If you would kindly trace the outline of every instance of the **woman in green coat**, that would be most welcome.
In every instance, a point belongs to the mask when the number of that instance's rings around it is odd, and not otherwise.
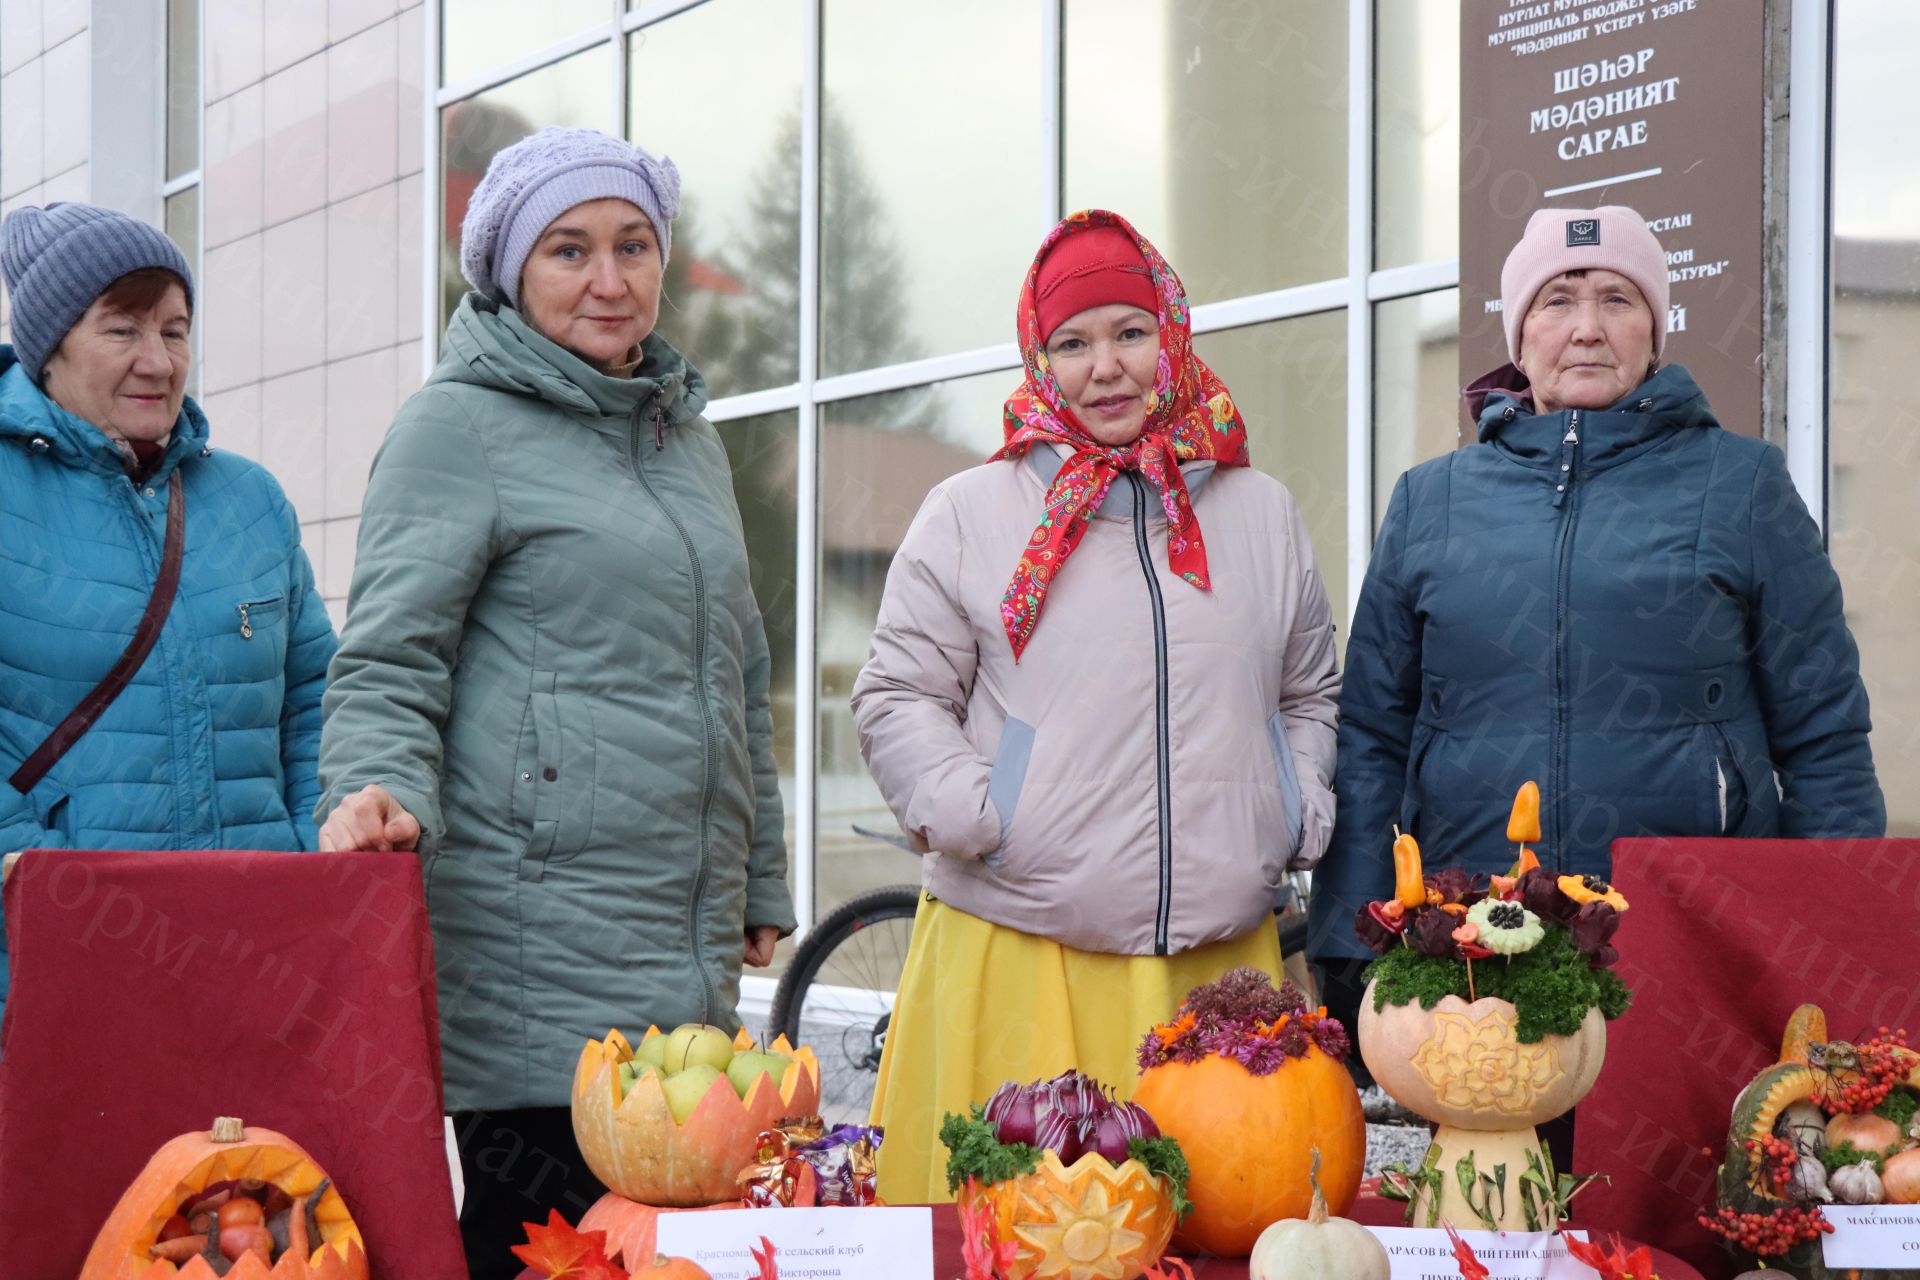
[[[375,461],[366,495],[346,628],[330,673],[320,765],[322,849],[416,849],[421,853],[436,946],[447,1106],[453,1112],[467,1187],[462,1226],[474,1277],[518,1272],[507,1246],[550,1206],[576,1219],[600,1190],[574,1146],[568,1111],[572,1070],[589,1035],[698,1021],[734,1029],[741,964],[767,965],[776,939],[793,928],[768,692],[769,661],[726,455],[704,409],[704,379],[653,331],[678,191],[678,172],[638,148],[589,130],[546,129],[495,156],[463,223],[462,270],[474,287],[451,318],[439,368],[401,410]]]

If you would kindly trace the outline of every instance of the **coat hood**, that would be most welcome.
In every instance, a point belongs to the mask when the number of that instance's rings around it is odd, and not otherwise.
[[[708,403],[707,384],[697,369],[655,332],[643,340],[641,365],[630,378],[605,375],[530,327],[518,310],[470,293],[464,297],[449,322],[443,357],[428,383],[461,383],[539,399],[569,411],[605,416],[625,416],[658,406],[669,426],[700,415]]]
[[[116,477],[126,474],[125,453],[101,428],[61,408],[33,381],[10,345],[0,344],[0,439],[27,448],[41,448],[66,465]],[[152,473],[151,482],[163,480],[183,458],[205,450],[210,432],[209,422],[195,400],[186,397],[160,466]],[[44,446],[34,446],[34,440],[45,441]]]
[[[1685,367],[1677,364],[1660,367],[1645,382],[1604,410],[1580,410],[1582,451],[1588,465],[1602,465],[1680,429],[1720,427],[1702,391]],[[1572,410],[1536,413],[1529,383],[1524,373],[1509,363],[1477,380],[1464,392],[1478,420],[1479,438],[1526,463],[1557,462]]]

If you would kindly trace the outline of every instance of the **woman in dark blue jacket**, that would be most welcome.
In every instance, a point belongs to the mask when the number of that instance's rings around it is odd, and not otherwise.
[[[1328,964],[1332,1003],[1357,1001],[1355,909],[1391,894],[1393,825],[1418,834],[1428,867],[1501,872],[1514,856],[1503,829],[1516,788],[1534,778],[1543,790],[1541,860],[1566,872],[1608,876],[1613,839],[1640,836],[1838,837],[1883,835],[1886,817],[1868,746],[1868,706],[1835,572],[1776,447],[1723,430],[1685,368],[1659,364],[1669,303],[1664,255],[1639,214],[1617,208],[1538,211],[1502,272],[1503,309],[1512,364],[1474,385],[1481,443],[1411,469],[1397,483],[1363,586],[1348,651],[1338,744],[1336,829],[1314,885],[1310,954]]]

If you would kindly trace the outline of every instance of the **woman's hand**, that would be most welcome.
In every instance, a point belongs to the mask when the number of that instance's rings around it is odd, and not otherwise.
[[[768,967],[773,959],[775,947],[781,932],[777,926],[754,926],[745,930],[745,940],[743,959],[746,965],[758,968]]]
[[[420,823],[382,787],[371,783],[336,806],[319,832],[318,844],[321,852],[414,850],[421,833]]]

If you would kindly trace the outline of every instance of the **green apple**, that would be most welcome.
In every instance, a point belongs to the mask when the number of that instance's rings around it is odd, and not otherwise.
[[[763,1051],[747,1050],[736,1054],[726,1069],[728,1079],[742,1099],[746,1097],[755,1079],[762,1074],[770,1075],[776,1087],[780,1082],[790,1061],[786,1056]]]
[[[644,1039],[634,1050],[632,1061],[639,1065],[650,1065],[663,1068],[667,1038],[666,1034],[658,1034]]]
[[[721,1072],[711,1065],[696,1064],[683,1071],[666,1076],[662,1086],[671,1112],[678,1123],[685,1123],[703,1096],[708,1093],[713,1083],[721,1078]]]
[[[635,1079],[635,1064],[630,1061],[624,1061],[618,1064],[617,1077],[620,1095],[624,1097],[631,1089]]]
[[[732,1038],[720,1028],[703,1024],[682,1024],[666,1037],[661,1066],[670,1076],[678,1074],[695,1065],[711,1066],[716,1072],[724,1071],[733,1057]]]

